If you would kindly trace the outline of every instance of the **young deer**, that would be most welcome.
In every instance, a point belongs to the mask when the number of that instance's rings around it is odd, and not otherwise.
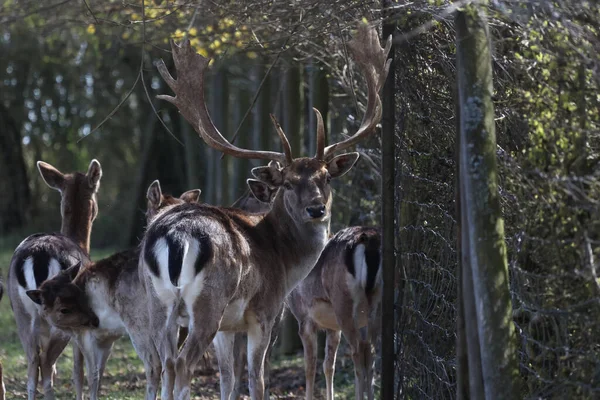
[[[293,159],[289,142],[277,122],[276,129],[284,147],[284,153],[243,149],[233,145],[224,138],[211,121],[204,99],[204,77],[209,60],[196,53],[187,40],[181,46],[171,43],[178,76],[177,81],[170,75],[164,63],[158,65],[159,71],[176,96],[160,96],[176,105],[182,114],[209,146],[239,158],[273,160],[282,163],[282,169],[269,166],[254,168],[253,175],[271,187],[280,188],[267,214],[253,214],[230,208],[186,204],[174,207],[157,218],[149,227],[143,240],[140,267],[147,288],[149,309],[163,364],[162,399],[189,399],[191,375],[205,350],[219,331],[216,347],[221,373],[221,399],[229,399],[233,389],[233,340],[236,332],[247,332],[249,388],[252,400],[262,399],[264,392],[263,372],[265,353],[270,341],[271,329],[286,297],[313,267],[328,238],[332,202],[330,179],[345,175],[358,159],[358,153],[348,153],[332,157],[334,152],[345,149],[374,133],[381,116],[381,103],[378,93],[387,75],[389,42],[385,49],[380,47],[376,31],[363,26],[348,45],[366,78],[368,90],[368,104],[362,125],[354,135],[338,143],[325,147],[324,125],[320,113],[315,109],[318,121],[316,157]],[[176,346],[177,324],[188,325],[190,334],[179,352]],[[249,179],[249,187],[255,194],[262,189]]]
[[[10,264],[7,281],[7,290],[15,317],[19,336],[27,357],[28,367],[27,394],[30,400],[35,398],[39,374],[41,374],[45,399],[54,399],[53,382],[55,371],[55,362],[69,341],[69,336],[48,322],[44,317],[42,309],[36,305],[26,292],[35,289],[44,281],[73,265],[88,262],[90,236],[92,224],[98,213],[96,197],[102,173],[100,163],[96,160],[92,160],[86,173],[64,174],[49,164],[39,161],[37,165],[39,172],[48,186],[59,191],[61,195],[61,212],[62,220],[61,233],[47,234],[34,234],[25,239],[16,249]],[[78,400],[82,396],[83,368],[81,352],[74,348],[74,378]],[[85,325],[92,326],[97,322],[91,318],[80,322]],[[69,316],[65,314],[63,319],[68,320]]]
[[[374,399],[373,382],[373,346],[379,332],[378,310],[382,292],[381,257],[380,249],[381,239],[379,231],[375,228],[361,227],[351,227],[339,231],[327,244],[310,274],[294,289],[288,298],[288,305],[299,323],[299,331],[304,349],[306,377],[306,400],[312,400],[313,396],[317,356],[317,329],[326,329],[326,352],[323,368],[326,378],[327,400],[334,400],[333,379],[337,349],[340,341],[340,333],[343,333],[351,348],[355,371],[355,398],[362,400],[366,389],[369,400]]]
[[[144,364],[147,382],[146,391],[146,400],[155,399],[160,378],[161,363],[150,332],[148,330],[149,322],[148,309],[143,300],[146,295],[138,273],[139,247],[113,254],[109,257],[81,268],[73,267],[44,282],[39,289],[27,293],[44,307],[44,311],[50,321],[69,333],[83,352],[87,367],[90,399],[97,400],[102,375],[114,341],[128,333],[134,346]],[[150,186],[147,193],[148,205],[146,214],[148,222],[176,204],[199,202],[200,190],[191,190],[184,193],[178,199],[168,195],[163,195],[158,181],[154,181]],[[97,321],[92,328],[86,326],[85,321],[97,315]],[[63,321],[65,308],[69,311],[69,321]]]

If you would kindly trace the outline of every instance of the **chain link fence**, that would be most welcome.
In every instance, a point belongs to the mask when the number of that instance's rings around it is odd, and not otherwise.
[[[556,83],[544,82],[556,99],[537,89],[541,81],[535,74],[540,65],[513,62],[506,51],[512,45],[505,35],[533,31],[538,25],[506,29],[512,21],[492,19],[491,29],[496,39],[495,77],[499,180],[506,239],[514,322],[517,335],[522,399],[600,399],[600,284],[597,259],[600,251],[599,206],[600,185],[596,153],[599,143],[597,117],[593,116],[582,122],[560,105],[553,120],[545,121],[546,137],[538,141],[533,134],[537,116],[523,99],[538,94],[549,109],[564,96],[587,99],[587,107],[597,107],[598,100],[588,94],[598,83],[579,85],[576,73],[567,74]],[[399,44],[396,55],[397,153],[398,157],[397,196],[397,245],[398,263],[396,308],[396,399],[456,399],[457,363],[456,359],[457,277],[458,256],[455,200],[456,192],[456,122],[454,109],[455,69],[452,51],[440,47],[444,42],[451,48],[455,39],[452,24],[448,20],[432,30]],[[424,21],[416,16],[400,23],[400,32],[409,32]],[[564,139],[574,144],[583,137],[585,141],[583,155],[567,145],[555,144]],[[557,51],[549,47],[538,52]],[[575,153],[574,162],[567,161]]]

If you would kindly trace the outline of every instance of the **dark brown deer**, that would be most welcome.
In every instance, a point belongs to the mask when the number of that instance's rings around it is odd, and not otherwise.
[[[373,380],[373,347],[379,332],[379,320],[378,309],[380,304],[382,291],[381,258],[381,237],[378,229],[366,227],[351,227],[339,231],[327,244],[310,274],[292,291],[287,301],[290,309],[298,321],[300,334],[304,349],[306,377],[306,400],[312,400],[313,396],[317,356],[317,329],[326,330],[326,352],[323,367],[326,380],[327,400],[334,400],[333,380],[337,350],[342,332],[351,348],[355,371],[355,396],[357,400],[362,400],[366,390],[369,400],[374,399]]]
[[[150,332],[148,330],[149,323],[148,308],[142,300],[144,296],[144,289],[138,275],[139,248],[135,247],[82,267],[75,266],[44,282],[38,290],[29,291],[28,295],[43,306],[45,315],[51,323],[70,334],[75,342],[83,352],[88,373],[88,382],[91,400],[97,399],[101,380],[114,341],[128,333],[137,352],[144,364],[147,382],[146,389],[146,400],[155,400],[160,379],[161,363]],[[154,180],[147,192],[148,205],[146,214],[148,222],[175,205],[186,203],[197,203],[200,195],[200,189],[187,191],[178,198],[162,193],[159,182]],[[86,322],[96,317],[94,324],[90,327]]]
[[[61,233],[47,234],[34,234],[25,239],[16,249],[10,264],[7,282],[7,290],[15,317],[19,336],[27,357],[28,367],[27,394],[30,400],[35,398],[39,376],[41,375],[44,397],[48,399],[54,399],[53,381],[55,373],[55,362],[69,341],[69,336],[48,322],[43,314],[43,310],[25,292],[38,288],[45,280],[74,265],[89,261],[89,249],[92,224],[98,213],[96,197],[102,173],[100,163],[96,160],[92,160],[86,173],[78,173],[64,174],[49,164],[39,161],[37,165],[39,172],[48,186],[60,192],[61,196],[60,210],[62,218]],[[81,353],[74,347],[74,378],[78,400],[82,397],[83,363]],[[85,325],[93,326],[97,320],[92,318],[80,322]]]
[[[181,113],[208,145],[227,154],[240,158],[280,161],[282,169],[269,166],[254,168],[253,173],[257,179],[278,190],[270,210],[265,214],[253,214],[230,208],[186,204],[174,207],[157,218],[149,227],[142,242],[140,273],[144,275],[153,330],[157,338],[163,365],[162,399],[189,399],[192,372],[218,331],[221,343],[217,347],[221,372],[221,399],[229,399],[233,389],[233,357],[232,346],[235,332],[247,332],[249,388],[252,400],[262,399],[264,391],[263,373],[265,353],[270,341],[271,329],[285,298],[312,269],[328,238],[332,202],[330,181],[347,173],[358,159],[358,152],[332,156],[336,152],[349,148],[374,132],[381,117],[381,103],[378,93],[384,82],[389,68],[387,57],[391,40],[385,49],[381,48],[376,31],[361,25],[356,36],[348,45],[367,82],[368,102],[363,122],[355,134],[338,143],[325,147],[324,125],[320,113],[315,109],[318,121],[317,150],[315,157],[293,159],[289,143],[279,124],[275,124],[284,149],[284,153],[242,149],[228,142],[212,123],[204,99],[204,76],[210,61],[197,53],[186,40],[181,46],[171,43],[178,77],[177,81],[170,75],[164,63],[158,65],[159,71],[176,96],[159,96],[178,107]],[[179,352],[176,345],[178,324],[189,326],[188,338]],[[249,187],[254,192],[260,189],[250,180]]]

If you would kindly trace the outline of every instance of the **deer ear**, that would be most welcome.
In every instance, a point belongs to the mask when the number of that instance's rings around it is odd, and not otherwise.
[[[90,188],[97,190],[98,186],[99,186],[99,182],[102,176],[102,169],[100,163],[94,158],[90,163],[86,176],[87,176]]]
[[[43,303],[42,298],[42,294],[41,290],[29,290],[25,292],[31,300],[35,303],[39,305],[42,305]]]
[[[251,192],[256,199],[261,202],[266,203],[271,203],[271,197],[272,193],[277,190],[271,188],[265,183],[259,180],[251,179],[247,179],[247,183]]]
[[[147,191],[147,198],[149,202],[152,207],[157,208],[159,207],[162,201],[162,191],[160,185],[159,180],[156,180],[152,182]]]
[[[65,176],[57,169],[51,165],[42,161],[37,161],[37,167],[43,179],[48,186],[52,188],[61,192],[64,188]]]
[[[332,178],[340,177],[347,173],[354,165],[357,161],[359,157],[359,153],[355,152],[349,153],[342,154],[333,158],[327,163],[327,167],[328,171]]]
[[[187,203],[198,203],[200,198],[201,193],[201,189],[193,189],[195,190],[190,190],[183,193],[179,198]]]
[[[269,165],[269,166],[256,167],[251,170],[252,175],[257,179],[267,184],[268,186],[277,188],[282,185],[283,181],[283,175],[281,171],[277,167]]]

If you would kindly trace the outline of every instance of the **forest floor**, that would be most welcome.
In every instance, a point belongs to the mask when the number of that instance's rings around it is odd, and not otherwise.
[[[125,400],[144,399],[145,377],[143,367],[128,338],[123,337],[115,343],[102,382],[101,399]],[[4,369],[4,379],[7,391],[7,399],[26,399],[27,361],[17,334],[16,327],[9,300],[5,294],[0,304],[0,356]],[[295,354],[274,356],[272,361],[271,384],[271,399],[289,399],[304,398],[304,364],[301,350]],[[219,399],[219,378],[216,360],[213,356],[205,361],[201,370],[197,371],[193,382],[192,399]],[[353,397],[354,385],[354,376],[352,362],[343,340],[339,350],[334,383],[336,398],[345,399]],[[57,399],[75,399],[74,388],[71,378],[72,358],[72,349],[69,345],[57,362],[57,375],[54,385]],[[317,371],[315,399],[325,399],[325,385],[320,358]],[[4,282],[13,249],[4,251],[0,250],[0,272]],[[110,254],[109,250],[92,254],[92,259],[98,259]],[[245,393],[247,393],[247,379],[244,374],[245,386]],[[249,399],[248,395],[242,398]]]

